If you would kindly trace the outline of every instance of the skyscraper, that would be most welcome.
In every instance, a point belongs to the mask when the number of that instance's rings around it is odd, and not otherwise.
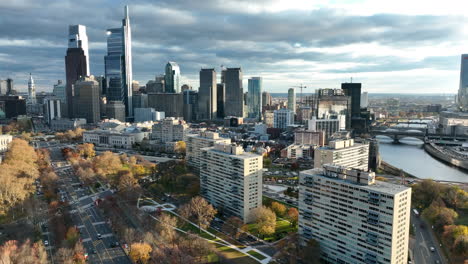
[[[74,107],[73,104],[74,88],[73,86],[80,77],[89,75],[89,62],[88,43],[88,39],[86,33],[86,27],[82,25],[69,25],[69,31],[68,46],[67,53],[65,57],[66,79],[66,90],[67,110],[65,111],[68,115],[68,117],[74,117],[73,112]]]
[[[128,6],[125,6],[125,17],[122,21],[122,27],[110,29],[107,30],[107,54],[105,57],[105,72],[107,84],[107,102],[114,101],[122,102],[125,106],[125,116],[130,119],[133,115],[132,100],[132,65],[131,42],[131,30],[129,16]]]
[[[268,105],[272,105],[272,98],[270,93],[265,91],[265,92],[262,93],[262,106]]]
[[[28,103],[31,104],[36,104],[36,95],[35,84],[31,72],[30,75],[28,83]]]
[[[250,118],[254,118],[258,120],[262,119],[261,118],[262,104],[262,78],[260,77],[253,77],[248,80],[248,95],[247,99],[248,105],[248,117]]]
[[[225,99],[225,84],[223,83],[218,83],[217,86],[217,118],[219,118],[221,119],[225,117],[224,111]]]
[[[460,80],[458,95],[458,105],[461,110],[464,111],[468,110],[468,54],[463,54],[462,53],[461,58]]]
[[[200,69],[200,85],[198,97],[198,119],[203,120],[210,120],[216,118],[217,112],[217,90],[216,73],[215,69]]]
[[[166,64],[165,71],[165,92],[170,93],[179,93],[181,88],[180,83],[180,70],[179,66],[176,62],[172,62],[170,61]]]
[[[75,97],[74,97],[76,109],[74,111],[76,117],[81,118],[86,118],[87,123],[96,123],[100,121],[100,96],[99,98],[100,91],[99,82],[92,76],[80,78],[75,84]]]
[[[295,92],[294,88],[290,88],[288,91],[288,101],[287,103],[288,109],[294,112],[296,112],[296,99]]]
[[[241,68],[227,68],[224,73],[223,77],[225,85],[225,104],[224,108],[225,116],[230,116],[243,117],[244,97],[243,86],[242,79],[243,81],[243,76]]]

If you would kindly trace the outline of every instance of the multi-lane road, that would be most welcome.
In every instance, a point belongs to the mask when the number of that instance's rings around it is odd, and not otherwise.
[[[436,239],[432,234],[432,227],[426,223],[421,218],[414,216],[414,212],[411,212],[411,223],[413,226],[415,233],[415,238],[413,246],[413,263],[418,264],[446,263],[445,259],[440,256],[444,256],[443,255],[440,247]],[[430,249],[433,248],[433,251]]]

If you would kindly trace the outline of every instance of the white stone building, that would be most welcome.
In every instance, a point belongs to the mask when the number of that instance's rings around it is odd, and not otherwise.
[[[328,146],[326,146],[315,149],[314,156],[314,168],[321,168],[325,164],[334,164],[362,170],[368,170],[369,150],[369,143],[362,144],[354,143],[354,139],[347,139],[345,140],[336,140],[330,141]]]

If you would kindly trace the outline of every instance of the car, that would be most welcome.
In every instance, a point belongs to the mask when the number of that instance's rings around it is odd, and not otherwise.
[[[102,237],[102,236],[99,232],[97,235],[98,240],[99,239],[103,238]]]
[[[44,240],[44,244],[45,246],[49,246],[49,244],[48,240]]]
[[[97,254],[97,253],[96,249],[93,249],[92,252],[92,254]]]
[[[435,252],[435,248],[434,247],[430,247],[430,251],[433,252]]]
[[[435,261],[436,264],[440,264],[440,261],[438,260]]]

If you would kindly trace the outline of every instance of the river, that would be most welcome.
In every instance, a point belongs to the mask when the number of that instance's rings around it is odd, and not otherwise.
[[[411,174],[419,178],[428,178],[436,180],[440,180],[462,182],[468,183],[468,173],[465,172],[453,166],[451,166],[436,159],[431,156],[423,150],[423,145],[421,141],[416,139],[403,139],[400,144],[392,144],[392,140],[384,137],[377,137],[379,141],[379,150],[382,160]]]

